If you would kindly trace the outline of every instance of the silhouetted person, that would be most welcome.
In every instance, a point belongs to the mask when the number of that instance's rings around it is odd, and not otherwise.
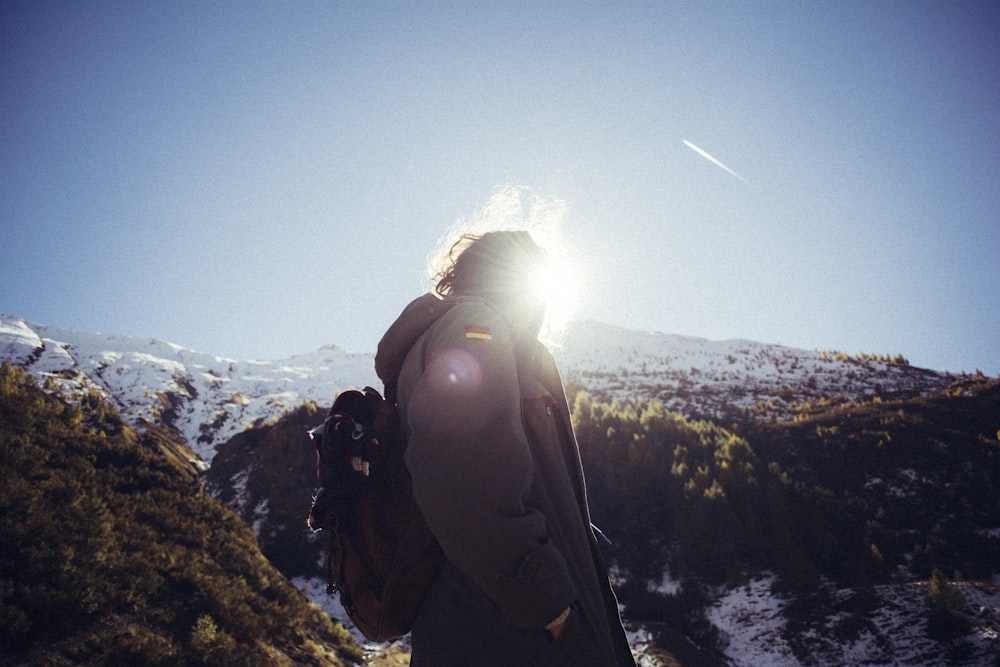
[[[425,294],[409,304],[380,341],[375,367],[386,384],[398,378],[397,398],[403,427],[408,435],[406,461],[413,480],[414,494],[447,560],[422,605],[412,631],[412,667],[569,666],[615,667],[634,664],[596,534],[591,524],[580,458],[560,375],[549,351],[537,338],[547,309],[534,284],[548,257],[526,231],[465,236],[451,249],[450,262],[438,277],[434,293]]]

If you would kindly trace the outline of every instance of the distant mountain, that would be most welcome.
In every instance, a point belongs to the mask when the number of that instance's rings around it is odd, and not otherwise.
[[[239,361],[197,352],[163,341],[83,332],[29,323],[17,317],[0,314],[0,359],[22,366],[40,380],[52,382],[70,396],[95,389],[116,408],[127,422],[138,427],[146,422],[166,425],[181,434],[204,463],[212,460],[216,446],[255,423],[265,422],[306,401],[331,402],[337,392],[352,386],[378,385],[371,355],[350,354],[332,345],[281,361]]]
[[[14,315],[0,315],[0,359],[22,366],[42,381],[50,381],[71,395],[96,388],[132,425],[159,423],[177,431],[204,462],[210,462],[218,446],[253,424],[267,422],[308,400],[327,405],[340,390],[368,385],[381,388],[370,354],[350,354],[333,345],[278,361],[233,360],[187,349],[164,341],[84,332],[30,323]],[[754,406],[766,406],[771,414],[788,415],[792,403],[839,395],[846,397],[914,395],[947,385],[948,374],[912,367],[902,359],[849,357],[843,354],[808,351],[741,340],[719,342],[660,333],[644,333],[589,321],[572,324],[560,344],[552,347],[567,381],[600,399],[639,400],[654,398],[688,418],[710,419],[724,423],[753,417]]]
[[[950,374],[911,366],[901,355],[849,354],[832,351],[811,351],[744,340],[712,341],[700,338],[630,330],[592,321],[574,323],[555,352],[568,382],[574,383],[596,398],[626,400],[657,399],[669,409],[690,418],[707,419],[725,424],[750,418],[764,409],[773,416],[793,415],[792,404],[838,396],[848,400],[874,396],[893,397],[912,396],[948,385]]]

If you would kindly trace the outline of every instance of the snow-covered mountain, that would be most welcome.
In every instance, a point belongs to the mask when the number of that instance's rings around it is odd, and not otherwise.
[[[769,403],[770,414],[786,414],[791,403],[836,396],[848,399],[875,395],[894,396],[918,394],[948,384],[948,374],[910,366],[901,356],[848,354],[830,351],[811,351],[744,340],[712,341],[700,338],[630,330],[587,320],[573,324],[554,351],[567,379],[600,399],[657,399],[668,408],[683,415],[726,423],[746,417],[758,403]]]
[[[163,423],[176,429],[204,462],[211,461],[216,446],[255,423],[269,420],[307,400],[329,403],[338,391],[354,386],[378,385],[371,355],[349,354],[332,345],[281,361],[239,361],[197,352],[163,341],[83,332],[29,323],[17,317],[0,314],[0,359],[24,367],[41,381],[53,382],[70,395],[96,390],[117,409],[128,423],[139,426],[145,421]]]
[[[251,425],[270,420],[305,401],[328,404],[338,392],[351,387],[382,386],[374,372],[372,354],[350,354],[332,345],[279,361],[234,360],[194,351],[160,340],[84,332],[30,323],[14,315],[0,315],[0,358],[24,367],[41,381],[53,382],[70,395],[97,390],[132,424],[163,423],[175,429],[204,462],[210,461],[217,446]],[[756,403],[771,401],[771,409],[780,411],[784,404],[838,394],[853,396],[917,393],[945,385],[949,378],[943,373],[914,368],[897,359],[850,357],[739,340],[719,342],[659,333],[638,332],[593,322],[573,323],[554,351],[567,381],[602,399],[656,399],[687,417],[729,420],[748,414]]]
[[[204,463],[210,462],[218,449],[246,428],[270,421],[307,400],[326,405],[340,390],[367,385],[380,387],[370,354],[350,354],[332,345],[279,361],[232,360],[186,349],[163,341],[84,332],[30,323],[11,315],[0,315],[0,359],[24,367],[42,383],[51,383],[70,395],[98,391],[130,423],[141,429],[145,423],[161,423],[177,431]],[[579,322],[572,325],[553,349],[567,382],[602,400],[657,400],[689,418],[710,419],[725,424],[754,417],[759,406],[766,405],[769,417],[791,413],[793,404],[837,397],[911,396],[947,386],[953,379],[946,373],[912,367],[900,357],[809,351],[742,340],[716,341],[658,333],[632,331],[595,322]],[[728,665],[934,664],[944,654],[921,634],[919,621],[926,596],[919,582],[878,589],[878,628],[865,629],[849,642],[822,643],[839,631],[814,627],[807,634],[812,662],[801,662],[780,632],[787,622],[783,610],[788,601],[774,595],[766,578],[728,590],[720,590],[707,617],[720,634],[720,644],[725,646]],[[982,616],[986,634],[975,640],[984,647],[996,645],[1000,614],[1000,592],[995,584],[963,584],[966,599]],[[325,595],[318,580],[300,579],[294,583],[338,618],[345,619],[335,599]],[[632,639],[644,667],[663,664],[644,648],[652,640],[644,628],[634,628]],[[830,591],[833,600],[850,592]]]

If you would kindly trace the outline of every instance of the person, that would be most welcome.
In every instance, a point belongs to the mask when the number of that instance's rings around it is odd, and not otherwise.
[[[408,438],[405,460],[412,478],[414,496],[445,555],[445,562],[420,607],[411,633],[413,667],[512,667],[560,665],[614,667],[635,665],[621,620],[596,529],[591,524],[583,472],[561,377],[550,353],[538,337],[547,305],[534,287],[547,256],[527,231],[496,231],[477,236],[466,235],[455,244],[433,290],[410,303],[387,330],[378,347],[375,368],[387,387],[395,386],[401,424]]]

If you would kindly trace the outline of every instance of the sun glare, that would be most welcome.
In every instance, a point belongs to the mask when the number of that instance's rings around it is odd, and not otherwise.
[[[540,300],[544,301],[547,305],[546,321],[542,337],[551,340],[560,336],[571,318],[577,305],[579,282],[574,265],[550,250],[548,264],[531,277],[531,288]]]
[[[557,198],[541,196],[527,187],[508,185],[495,188],[488,201],[478,208],[471,217],[458,219],[452,229],[442,237],[428,276],[437,276],[442,263],[447,263],[450,250],[455,240],[464,234],[480,235],[496,231],[528,231],[536,243],[546,251],[548,265],[535,275],[525,277],[526,285],[547,307],[541,337],[548,344],[557,345],[561,343],[567,325],[574,315],[585,281],[590,280],[577,257],[570,259],[570,250],[563,230],[569,207],[568,203]]]

